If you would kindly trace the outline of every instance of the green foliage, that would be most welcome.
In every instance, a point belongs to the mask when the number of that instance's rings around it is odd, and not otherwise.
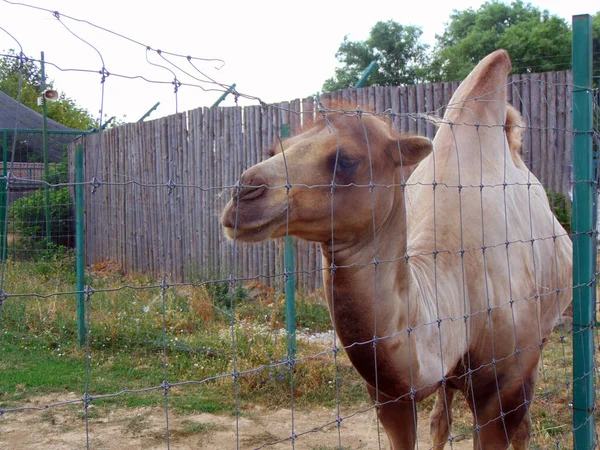
[[[305,329],[311,332],[324,332],[332,329],[332,324],[329,309],[323,304],[312,299],[302,298],[298,298],[295,303],[296,309],[296,324],[298,329]],[[277,310],[276,320],[282,327],[285,323],[286,307],[285,302],[281,302]]]
[[[16,200],[10,205],[8,210],[9,230],[14,230],[15,238],[14,247],[15,255],[21,257],[37,257],[48,258],[57,253],[63,253],[66,248],[74,247],[75,227],[74,220],[73,201],[68,187],[48,187],[48,203],[50,223],[50,238],[46,237],[46,189],[42,188],[29,195]],[[67,163],[64,161],[58,164],[51,164],[51,170],[46,180],[50,184],[66,183],[68,179]]]
[[[228,282],[215,282],[206,284],[208,291],[213,301],[213,305],[219,309],[230,310],[232,305],[232,300],[236,303],[245,300],[247,297],[247,293],[244,287],[238,284],[234,286]]]
[[[500,48],[506,49],[511,56],[514,73],[529,73],[566,69],[570,67],[572,34],[569,23],[545,10],[541,10],[521,0],[505,3],[498,0],[490,0],[476,9],[454,10],[443,34],[436,36],[437,42],[432,52],[428,52],[428,46],[420,42],[421,31],[418,27],[401,25],[394,21],[378,22],[372,29],[367,41],[350,41],[346,35],[336,54],[341,66],[335,69],[335,76],[326,80],[323,86],[323,91],[333,91],[354,85],[371,61],[376,60],[379,65],[379,70],[369,78],[367,85],[399,85],[420,82],[461,81],[484,56]],[[594,53],[600,52],[600,11],[593,18],[594,40]],[[594,71],[600,71],[600,62],[596,61]]]
[[[6,55],[0,58],[0,89],[14,99],[18,100],[27,107],[41,114],[43,108],[37,105],[37,100],[42,91],[42,81],[41,70],[33,60],[25,58],[21,59],[11,48]],[[61,93],[57,102],[47,102],[47,117],[73,129],[85,130],[95,125],[95,121],[86,109],[77,106],[74,100]],[[53,88],[53,81],[46,79],[46,88]]]
[[[8,55],[0,58],[0,91],[4,92],[14,99],[20,100],[21,103],[41,113],[41,108],[37,106],[37,99],[40,95],[41,91],[41,75],[40,70],[32,60],[26,59],[22,60],[18,58],[14,50],[9,50]]]
[[[570,200],[566,194],[556,193],[546,190],[551,208],[556,218],[566,231],[570,234],[571,230],[571,224],[572,212]]]
[[[350,41],[346,35],[336,54],[336,58],[343,66],[336,68],[334,77],[326,80],[323,86],[323,91],[332,91],[353,86],[358,80],[363,71],[367,68],[372,61],[377,61],[378,65],[377,71],[371,75],[366,85],[388,85],[411,84],[422,80],[423,76],[422,68],[426,58],[427,45],[420,41],[422,31],[416,26],[404,26],[392,20],[385,22],[377,22],[371,30],[369,38],[365,41]]]
[[[476,11],[471,8],[463,11],[454,10],[444,33],[437,37],[437,43],[432,61],[429,77],[430,81],[455,81],[462,80],[484,56],[500,48],[507,49],[513,61],[513,71],[517,73],[539,72],[566,68],[570,65],[571,35],[569,25],[565,20],[518,0],[508,4],[495,0],[485,3]]]
[[[12,224],[13,229],[18,232],[19,237],[15,245],[18,251],[53,250],[58,250],[63,247],[73,247],[74,237],[73,202],[67,187],[61,188],[50,188],[48,193],[50,217],[50,239],[46,240],[46,216],[45,212],[46,204],[45,189],[39,189],[32,194],[17,200],[9,207],[9,220]]]

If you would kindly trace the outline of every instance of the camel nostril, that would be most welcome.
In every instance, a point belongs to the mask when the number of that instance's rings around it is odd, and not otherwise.
[[[267,188],[264,184],[260,186],[240,186],[233,189],[232,196],[233,199],[244,200],[250,200],[255,199],[261,196],[266,192]]]
[[[262,176],[255,170],[248,170],[241,175],[239,182],[232,192],[232,196],[234,199],[245,200],[251,200],[260,197],[266,192],[267,186]]]

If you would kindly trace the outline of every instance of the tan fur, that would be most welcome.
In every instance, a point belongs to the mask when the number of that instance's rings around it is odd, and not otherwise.
[[[546,339],[571,298],[571,242],[551,211],[543,188],[520,159],[520,115],[506,103],[505,82],[511,63],[505,51],[496,51],[482,60],[457,90],[441,122],[432,146],[429,140],[416,136],[397,136],[384,120],[368,115],[331,112],[298,135],[273,148],[273,157],[244,171],[221,218],[227,237],[250,242],[290,235],[321,243],[325,289],[335,330],[353,365],[365,380],[393,450],[414,448],[416,437],[415,403],[435,393],[444,381],[446,391],[439,391],[431,426],[434,441],[441,449],[450,433],[451,412],[445,409],[455,390],[461,390],[475,414],[474,448],[505,449],[511,444],[522,449],[529,436],[528,404],[533,398],[542,341]]]

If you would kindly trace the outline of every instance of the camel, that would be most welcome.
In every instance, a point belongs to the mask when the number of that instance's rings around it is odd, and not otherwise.
[[[541,350],[557,320],[570,302],[572,243],[550,210],[545,191],[517,154],[520,144],[519,113],[507,106],[505,84],[511,65],[508,54],[501,49],[483,59],[455,92],[441,122],[433,143],[425,137],[397,134],[384,119],[358,111],[323,109],[323,116],[298,134],[274,146],[272,157],[244,171],[221,218],[226,236],[239,241],[257,242],[289,235],[320,243],[323,259],[325,292],[335,330],[352,364],[365,381],[393,450],[414,449],[417,440],[415,403],[438,392],[430,423],[434,447],[441,448],[449,440],[452,398],[458,389],[463,392],[474,417],[473,442],[476,449],[526,448],[530,433],[529,406],[533,398]]]

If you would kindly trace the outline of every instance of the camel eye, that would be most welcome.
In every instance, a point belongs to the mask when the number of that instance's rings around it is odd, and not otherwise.
[[[349,175],[353,173],[358,166],[359,160],[353,158],[349,156],[345,153],[340,151],[330,157],[330,164],[332,171],[336,169],[336,173]]]

